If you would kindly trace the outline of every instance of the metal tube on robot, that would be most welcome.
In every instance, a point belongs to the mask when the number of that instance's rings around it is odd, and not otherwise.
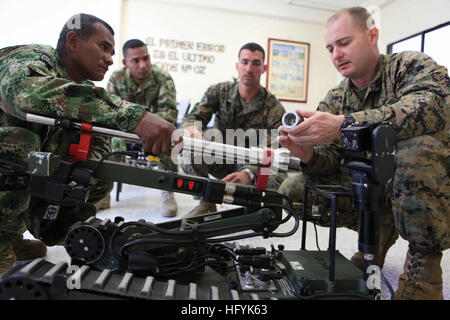
[[[262,165],[266,158],[266,152],[264,148],[258,148],[254,147],[248,148],[240,147],[227,144],[217,143],[212,141],[183,137],[183,150],[194,153],[197,152],[215,159],[227,160],[232,163]],[[272,150],[273,154],[272,163],[272,167],[284,172],[291,170],[300,170],[300,159],[295,157],[291,157],[288,149],[281,148]],[[137,142],[141,142],[138,135],[117,130],[96,126],[92,126],[92,132],[102,135],[121,138]],[[47,125],[56,125],[57,120],[52,118],[31,114],[26,114],[26,121]],[[71,125],[75,128],[81,128],[81,123],[72,122]]]

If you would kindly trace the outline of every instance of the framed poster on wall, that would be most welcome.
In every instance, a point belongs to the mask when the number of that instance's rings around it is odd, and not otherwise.
[[[306,102],[307,98],[309,59],[310,44],[306,43],[269,38],[268,43],[268,63],[266,88],[281,101],[302,102]]]

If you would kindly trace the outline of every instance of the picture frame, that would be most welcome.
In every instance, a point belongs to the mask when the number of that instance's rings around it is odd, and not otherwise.
[[[278,100],[283,101],[307,103],[309,63],[310,45],[309,43],[268,38],[268,58],[266,84],[266,89],[277,97]]]

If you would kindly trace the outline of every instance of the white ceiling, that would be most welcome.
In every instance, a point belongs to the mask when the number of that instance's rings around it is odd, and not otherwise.
[[[294,20],[301,20],[323,24],[331,14],[343,8],[355,6],[360,6],[368,8],[370,6],[377,6],[381,8],[397,0],[153,0],[162,2],[167,4],[198,7],[222,11],[228,11],[255,15],[275,17],[280,18]]]
[[[367,0],[258,0],[260,1],[277,3],[278,4],[286,5],[290,6],[308,8],[333,12],[346,7],[363,6],[367,3]]]

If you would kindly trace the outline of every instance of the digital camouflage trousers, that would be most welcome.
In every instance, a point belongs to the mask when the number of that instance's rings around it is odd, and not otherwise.
[[[411,246],[430,251],[444,251],[450,247],[450,182],[449,177],[450,159],[449,148],[428,134],[404,140],[398,141],[395,155],[396,167],[393,180],[386,187],[385,203],[386,209],[382,218],[382,223],[389,223],[390,220],[394,220],[398,232]],[[303,203],[305,183],[316,185],[328,185],[337,184],[350,187],[351,177],[345,174],[336,174],[332,176],[310,176],[302,173],[298,173],[285,179],[278,191],[289,196],[292,201]],[[348,198],[342,198],[337,200],[337,223],[339,227],[347,227],[356,231],[358,227],[358,212],[352,208],[352,200]],[[319,215],[329,215],[329,202],[322,197],[318,197],[318,203]]]

